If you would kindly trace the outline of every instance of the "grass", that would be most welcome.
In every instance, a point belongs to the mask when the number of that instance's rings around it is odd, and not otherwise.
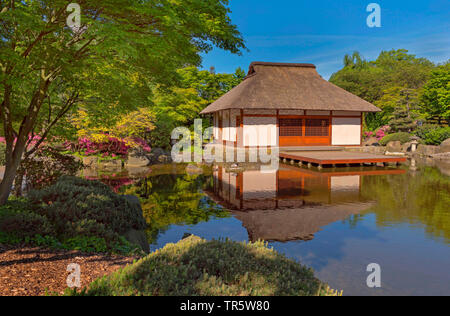
[[[207,241],[195,236],[191,236],[175,244],[168,244],[162,249],[154,252],[133,264],[122,269],[110,275],[95,281],[86,289],[79,292],[68,290],[65,295],[108,296],[317,296],[335,296],[343,294],[330,289],[315,277],[313,271],[267,247],[263,242],[249,243],[239,243],[227,240],[217,240]]]

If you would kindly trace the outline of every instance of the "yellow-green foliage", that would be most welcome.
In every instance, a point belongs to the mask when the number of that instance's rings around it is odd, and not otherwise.
[[[83,290],[82,295],[124,295],[177,296],[181,295],[194,296],[267,296],[280,295],[303,296],[326,295],[341,295],[334,291],[314,277],[313,271],[267,247],[264,242],[248,243],[240,243],[227,240],[223,241],[207,241],[195,236],[191,236],[175,244],[170,244],[135,263],[111,275],[95,281],[90,285],[89,290]],[[78,293],[71,292],[71,296]]]
[[[154,113],[148,108],[140,108],[137,110],[129,113],[118,120],[116,124],[111,127],[98,126],[92,119],[86,110],[79,110],[76,115],[72,120],[72,124],[77,128],[77,138],[89,138],[92,142],[99,143],[107,142],[110,137],[116,137],[124,140],[129,147],[137,147],[138,145],[134,139],[139,138],[144,139],[148,138],[150,132],[155,129],[155,125],[154,125],[156,118]]]
[[[148,108],[141,108],[136,111],[130,113],[123,117],[116,125],[116,132],[117,136],[124,137],[133,137],[146,138],[148,133],[155,129],[154,123],[156,119],[155,114]]]

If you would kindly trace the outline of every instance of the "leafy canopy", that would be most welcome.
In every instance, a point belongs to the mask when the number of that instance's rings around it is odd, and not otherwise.
[[[156,85],[168,86],[174,84],[178,78],[176,70],[187,65],[199,65],[201,61],[200,53],[209,51],[214,46],[236,53],[246,48],[241,35],[228,16],[230,12],[227,0],[81,0],[77,1],[81,8],[81,26],[77,28],[67,27],[67,0],[26,0],[22,1],[0,1],[0,117],[7,146],[6,153],[6,173],[1,185],[0,204],[6,201],[14,177],[30,135],[40,133],[45,138],[53,127],[76,105],[80,104],[100,121],[123,110],[128,111],[149,104],[148,96]]]
[[[430,79],[424,87],[422,96],[421,100],[423,105],[424,111],[430,116],[441,116],[445,119],[450,120],[450,63],[446,63],[446,64],[439,67],[432,71]]]
[[[419,58],[414,55],[410,54],[404,49],[397,50],[382,51],[376,60],[372,61],[366,61],[358,52],[344,56],[344,68],[333,74],[330,79],[331,82],[360,97],[376,105],[384,111],[380,113],[371,113],[366,115],[366,124],[370,130],[386,124],[392,119],[394,111],[405,111],[416,110],[418,113],[417,105],[418,101],[417,99],[421,89],[430,77],[430,72],[436,67],[433,63],[424,58]]]

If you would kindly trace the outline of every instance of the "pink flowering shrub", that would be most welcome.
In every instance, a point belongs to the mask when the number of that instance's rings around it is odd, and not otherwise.
[[[28,148],[32,148],[35,145],[41,140],[41,136],[40,135],[36,135],[33,137],[32,138],[31,135],[28,138]],[[6,144],[6,138],[4,137],[0,137],[0,143]],[[15,138],[13,143],[15,144],[17,139],[16,140]],[[45,141],[41,144],[44,145],[45,145]]]
[[[124,139],[112,136],[108,136],[106,140],[100,141],[96,141],[91,139],[87,137],[79,138],[77,142],[74,143],[68,142],[65,143],[67,149],[72,151],[81,153],[86,156],[99,155],[104,158],[112,157],[113,158],[119,157],[120,158],[126,158],[128,155],[130,150],[137,147],[141,149],[146,152],[150,152],[151,148],[150,147],[145,140],[138,138],[128,139]]]
[[[390,129],[390,126],[386,126],[388,125],[384,126],[377,130],[376,135],[375,133],[375,137],[379,140],[380,140],[385,137]]]
[[[367,132],[364,132],[363,136],[364,140],[365,140],[373,136],[374,132],[370,131],[365,131]]]

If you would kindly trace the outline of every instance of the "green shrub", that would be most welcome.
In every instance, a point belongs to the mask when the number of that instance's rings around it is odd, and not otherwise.
[[[415,131],[414,130],[414,135],[415,135],[422,139],[422,140],[425,139],[426,135],[433,130],[436,129],[440,128],[440,126],[435,124],[424,124],[422,125],[417,127]]]
[[[33,211],[47,218],[51,222],[58,237],[66,240],[83,236],[101,238],[105,240],[108,247],[120,241],[120,236],[131,229],[142,230],[147,227],[140,208],[132,204],[124,197],[116,194],[106,185],[100,182],[86,180],[74,177],[63,176],[55,184],[38,191],[31,191],[28,197]]]
[[[170,244],[135,263],[120,270],[110,275],[95,281],[86,289],[79,292],[68,290],[67,295],[86,295],[93,296],[116,295],[120,296],[131,295],[147,295],[156,296],[163,295],[178,296],[182,295],[191,296],[261,296],[284,295],[308,296],[315,295],[334,295],[338,294],[319,281],[314,275],[313,271],[267,247],[263,242],[249,243],[240,243],[229,241],[206,241],[194,235],[175,244]]]
[[[23,238],[32,237],[39,234],[44,235],[52,233],[52,228],[50,224],[46,218],[40,215],[30,212],[20,212],[9,210],[0,212],[0,231],[9,234],[16,236],[20,236]]]
[[[404,132],[401,132],[397,133],[389,134],[382,138],[379,143],[381,146],[385,146],[391,141],[399,141],[403,144],[409,141],[412,135],[408,133]]]
[[[432,128],[423,130],[416,134],[420,137],[421,137],[423,142],[428,145],[439,145],[444,141],[449,138],[450,138],[450,127],[434,127],[436,128]]]
[[[11,199],[4,205],[0,207],[0,244],[8,244],[13,245],[27,242],[31,242],[40,234],[53,234],[52,226],[46,218],[30,211],[28,202],[23,199]]]
[[[6,163],[6,144],[2,142],[0,142],[0,166],[4,166]]]
[[[0,207],[0,244],[17,244],[21,243],[63,249],[73,249],[88,252],[110,252],[124,254],[136,253],[137,246],[130,243],[121,235],[131,229],[142,230],[146,229],[146,223],[139,205],[133,205],[124,197],[116,194],[108,186],[96,181],[90,181],[73,177],[61,177],[55,184],[42,190],[29,192],[28,200],[23,199],[11,200],[5,205]]]

